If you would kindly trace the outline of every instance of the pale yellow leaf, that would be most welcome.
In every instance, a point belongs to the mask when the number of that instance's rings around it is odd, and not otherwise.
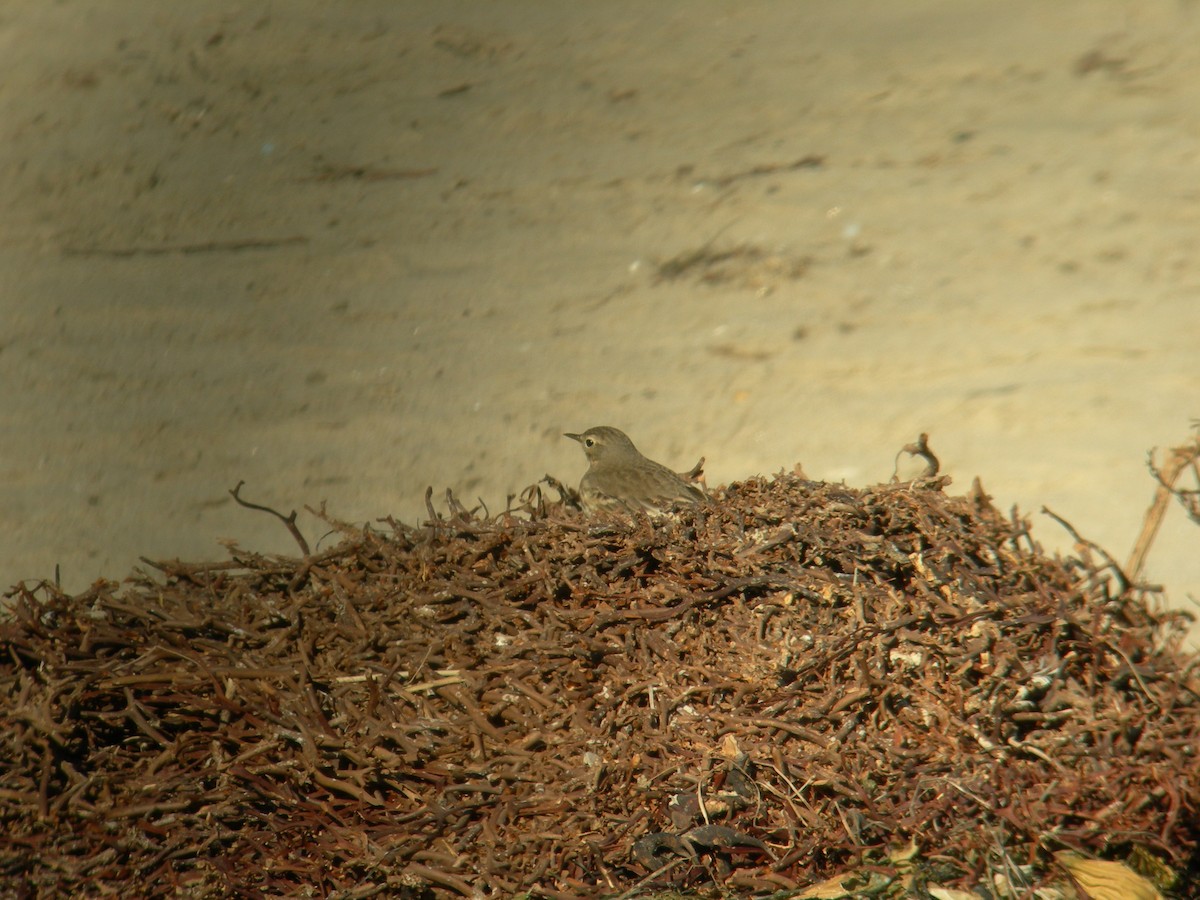
[[[946,888],[935,885],[928,885],[926,889],[930,896],[936,900],[980,900],[980,895],[973,892]]]
[[[892,850],[889,856],[890,861],[897,865],[910,862],[919,855],[919,846],[914,839],[910,839],[910,843],[906,847]]]
[[[1069,874],[1080,890],[1086,894],[1088,900],[1163,900],[1162,896],[1152,883],[1123,864],[1118,862],[1091,860],[1069,851],[1062,851],[1055,854],[1055,859]]]
[[[854,889],[845,886],[844,881],[861,886],[861,879],[853,873],[834,877],[810,886],[797,895],[797,900],[840,900],[851,896]]]
[[[736,760],[741,754],[741,750],[735,737],[731,734],[726,734],[722,742],[719,752],[722,757],[729,760]]]

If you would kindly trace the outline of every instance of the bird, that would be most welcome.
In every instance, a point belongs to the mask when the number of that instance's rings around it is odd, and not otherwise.
[[[611,426],[596,426],[588,429],[581,434],[565,433],[567,437],[580,443],[590,464],[579,485],[580,498],[585,511],[651,511],[667,509],[675,502],[697,503],[704,498],[704,493],[696,486],[665,466],[642,455],[624,432]]]

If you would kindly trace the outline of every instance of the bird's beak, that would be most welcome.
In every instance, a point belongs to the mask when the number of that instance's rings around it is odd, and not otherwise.
[[[583,438],[581,434],[567,433],[563,435],[569,438],[578,442],[582,442]]]

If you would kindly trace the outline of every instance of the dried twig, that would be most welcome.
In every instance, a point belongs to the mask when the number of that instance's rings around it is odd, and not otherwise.
[[[1139,578],[1152,545],[1159,531],[1171,497],[1175,496],[1185,508],[1190,518],[1200,525],[1200,490],[1183,490],[1176,487],[1177,481],[1184,471],[1191,467],[1200,488],[1200,467],[1196,464],[1200,457],[1200,439],[1196,439],[1192,443],[1173,448],[1161,470],[1155,466],[1153,450],[1148,457],[1148,466],[1158,484],[1154,499],[1145,515],[1142,529],[1136,541],[1125,568],[1131,578],[1135,580]]]
[[[1085,548],[1101,556],[1112,571],[1117,580],[1117,596],[1125,595],[1130,589],[1132,582],[1112,556],[1106,550],[1095,543],[1081,536],[1079,532],[1066,520],[1043,505],[1041,512],[1052,518],[1070,534],[1080,548]]]
[[[928,437],[927,433],[921,433],[917,442],[904,445],[896,455],[892,480],[896,481],[898,476],[899,460],[900,453],[907,453],[911,456],[921,456],[926,462],[926,467],[918,477],[918,480],[929,479],[936,477],[940,469],[940,462],[928,446]]]
[[[272,508],[252,503],[241,498],[239,492],[245,481],[238,482],[234,489],[228,491],[238,504],[246,508],[268,513],[276,517],[283,523],[299,546],[303,556],[308,557],[311,552],[308,543],[299,530],[296,524],[297,511],[293,510],[287,517]]]

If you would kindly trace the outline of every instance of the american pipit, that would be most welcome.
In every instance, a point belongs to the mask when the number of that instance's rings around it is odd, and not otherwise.
[[[566,433],[566,436],[581,443],[590,466],[580,482],[579,491],[584,508],[589,511],[620,509],[631,511],[668,508],[675,501],[694,503],[704,498],[703,492],[667,467],[642,455],[623,431],[607,426],[597,426],[579,434]]]

